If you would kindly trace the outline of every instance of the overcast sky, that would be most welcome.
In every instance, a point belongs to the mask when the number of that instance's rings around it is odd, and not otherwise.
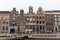
[[[13,7],[17,7],[16,8],[19,12],[20,9],[24,9],[26,13],[27,11],[28,13],[28,8],[29,6],[33,6],[34,11],[36,11],[40,5],[43,9],[44,10],[60,10],[60,0],[0,0],[0,10],[3,10],[7,11],[5,10],[11,11]]]

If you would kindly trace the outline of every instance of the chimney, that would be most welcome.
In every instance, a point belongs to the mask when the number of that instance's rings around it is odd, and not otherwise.
[[[24,14],[24,10],[22,8],[20,11],[20,15],[23,16]]]
[[[13,11],[16,11],[16,8],[14,6]]]

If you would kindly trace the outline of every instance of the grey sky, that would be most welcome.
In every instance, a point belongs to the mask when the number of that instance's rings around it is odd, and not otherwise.
[[[28,8],[29,6],[33,6],[35,12],[37,10],[40,5],[43,9],[44,10],[60,10],[60,0],[0,0],[0,10],[7,10],[11,11],[13,7],[17,7],[16,8],[19,12],[20,9],[24,9],[26,13],[27,11],[28,13]]]

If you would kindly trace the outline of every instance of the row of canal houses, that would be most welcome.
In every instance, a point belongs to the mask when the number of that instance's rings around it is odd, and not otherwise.
[[[22,34],[29,33],[49,33],[47,32],[55,33],[60,30],[60,10],[55,10],[47,11],[43,11],[42,7],[39,7],[37,11],[36,10],[36,14],[33,10],[33,7],[31,6],[29,6],[29,11],[28,9],[29,12],[28,13],[24,13],[24,10],[22,8],[19,13],[16,9],[17,8],[13,8],[13,10],[11,11],[0,11],[0,33],[24,33]]]

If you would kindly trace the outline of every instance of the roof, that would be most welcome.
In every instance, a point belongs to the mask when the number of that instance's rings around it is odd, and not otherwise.
[[[10,11],[0,11],[0,13],[10,13]]]
[[[60,10],[53,10],[47,11],[47,10],[44,12],[60,12]]]
[[[45,14],[60,14],[60,10],[51,10],[49,11],[45,11]]]

